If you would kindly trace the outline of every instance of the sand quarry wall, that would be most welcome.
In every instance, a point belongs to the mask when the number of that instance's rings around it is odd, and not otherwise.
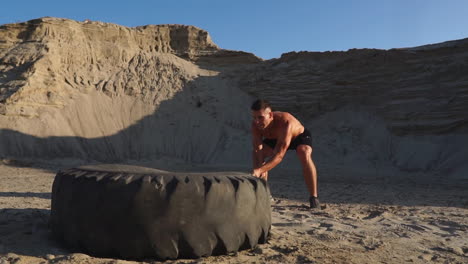
[[[221,49],[213,43],[206,31],[192,26],[172,25],[148,26],[132,28],[92,21],[81,22],[55,18],[43,18],[22,23],[0,26],[0,157],[7,159],[40,159],[44,160],[75,159],[90,162],[113,162],[167,160],[198,164],[249,167],[251,163],[249,124],[250,120],[249,105],[256,96],[269,99],[278,110],[291,112],[314,132],[314,159],[329,177],[346,177],[352,169],[354,175],[379,175],[383,178],[398,174],[435,178],[468,179],[468,74],[468,40],[462,40],[409,49],[379,50],[352,50],[345,52],[304,52],[283,54],[281,58],[264,61],[249,53]],[[281,168],[299,168],[291,152]]]

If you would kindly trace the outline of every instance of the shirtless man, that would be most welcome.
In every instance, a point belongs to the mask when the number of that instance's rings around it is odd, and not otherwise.
[[[268,180],[268,172],[280,163],[285,155],[287,150],[294,149],[301,163],[304,177],[310,196],[309,200],[311,208],[320,208],[317,189],[317,175],[315,166],[312,160],[312,140],[310,132],[293,116],[286,112],[273,112],[269,103],[264,100],[258,100],[253,103],[251,107],[253,119],[251,128],[252,132],[253,148],[253,175]]]

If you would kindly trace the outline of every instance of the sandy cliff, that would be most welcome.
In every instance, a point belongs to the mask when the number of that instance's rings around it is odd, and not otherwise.
[[[0,34],[2,40],[0,53],[1,87],[1,110],[2,144],[0,152],[3,156],[39,158],[74,158],[104,161],[120,161],[130,159],[149,159],[165,156],[196,162],[212,161],[219,149],[228,148],[232,137],[244,138],[247,114],[229,111],[223,114],[222,108],[239,109],[247,96],[218,76],[220,72],[201,68],[193,63],[200,58],[212,55],[221,58],[228,56],[235,58],[235,53],[219,49],[211,40],[207,32],[192,26],[173,25],[149,26],[131,28],[97,22],[79,22],[63,19],[43,18],[22,23],[2,26]],[[255,56],[240,52],[240,56],[259,61]],[[234,96],[227,98],[226,93]],[[233,131],[227,132],[227,127]]]
[[[463,146],[467,146],[468,117],[468,39],[405,49],[377,50],[366,49],[343,52],[295,52],[284,54],[280,58],[267,61],[253,67],[248,71],[239,72],[239,86],[245,91],[268,99],[281,109],[295,113],[316,131],[318,158],[336,169],[343,163],[345,171],[350,167],[376,168],[376,171],[389,171],[393,168],[407,172],[419,172],[423,178],[433,173],[440,175],[457,175],[466,179],[466,171],[468,160],[468,153]],[[329,174],[345,175],[349,172],[335,172]]]
[[[206,31],[192,26],[172,25],[147,26],[132,28],[92,21],[82,22],[53,18],[43,18],[21,23],[0,26],[0,155],[4,158],[62,159],[66,158],[107,162],[137,160],[176,159],[184,163],[221,164],[245,167],[250,166],[249,106],[252,98],[259,96],[271,100],[278,110],[289,111],[298,116],[304,124],[313,129],[316,159],[322,175],[345,178],[354,175],[375,177],[376,172],[383,177],[395,170],[422,177],[467,179],[468,153],[463,147],[468,145],[468,41],[463,40],[414,48],[385,50],[352,50],[345,52],[296,52],[284,54],[280,58],[265,61],[249,53],[220,49],[210,38]],[[292,154],[282,166],[288,168],[295,162]]]

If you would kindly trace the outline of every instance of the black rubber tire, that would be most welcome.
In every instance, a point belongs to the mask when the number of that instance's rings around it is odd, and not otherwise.
[[[267,183],[263,180],[244,173],[227,172],[205,173],[175,173],[140,167],[123,165],[97,165],[69,169],[58,172],[53,183],[51,213],[50,223],[53,234],[71,248],[96,256],[135,259],[155,258],[161,260],[183,258],[199,258],[204,256],[228,254],[244,249],[253,248],[259,243],[265,243],[271,227],[270,193]]]

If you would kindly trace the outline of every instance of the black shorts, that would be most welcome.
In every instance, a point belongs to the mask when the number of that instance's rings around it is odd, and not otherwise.
[[[300,145],[307,145],[312,147],[312,139],[310,131],[308,129],[304,129],[304,132],[299,135],[293,139],[292,139],[288,149],[294,150]],[[273,139],[265,138],[262,142],[267,145],[273,149],[275,148],[277,141],[277,139]]]

